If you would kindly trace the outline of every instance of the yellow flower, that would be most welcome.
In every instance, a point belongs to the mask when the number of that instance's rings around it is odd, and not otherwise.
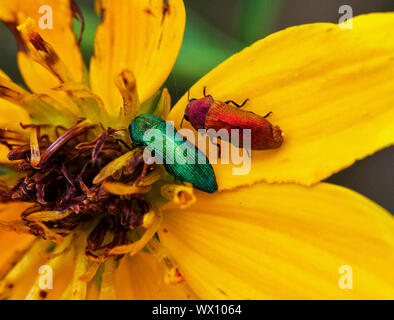
[[[242,101],[249,97],[248,110],[261,114],[274,111],[273,119],[285,132],[285,141],[279,150],[252,152],[252,172],[247,176],[232,176],[232,165],[214,165],[220,191],[211,195],[177,184],[159,167],[142,164],[140,147],[129,150],[131,142],[125,129],[138,112],[148,111],[179,124],[187,103],[185,95],[167,115],[171,104],[168,92],[164,89],[158,102],[155,96],[170,72],[180,48],[185,22],[184,6],[182,0],[158,1],[96,1],[103,19],[95,38],[95,53],[88,73],[82,61],[76,39],[71,29],[73,13],[70,0],[1,1],[0,5],[0,17],[15,34],[19,44],[18,61],[21,73],[33,94],[16,85],[2,72],[0,76],[0,162],[17,172],[3,177],[6,183],[0,185],[0,278],[0,297],[15,299],[152,299],[373,298],[394,298],[394,221],[388,212],[355,192],[319,181],[394,142],[394,13],[372,14],[354,18],[352,30],[344,30],[333,24],[323,23],[295,27],[273,34],[230,58],[197,82],[190,90],[192,96],[200,96],[205,85],[216,99]],[[51,5],[54,13],[54,29],[39,29],[39,10],[41,5]],[[54,278],[53,289],[42,287],[42,265],[51,266]],[[348,289],[350,278],[344,284],[342,270],[352,270],[352,289]]]

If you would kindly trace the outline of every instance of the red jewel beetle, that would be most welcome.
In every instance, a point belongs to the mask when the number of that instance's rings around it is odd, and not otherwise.
[[[206,95],[206,89],[204,86],[204,97],[199,99],[190,99],[185,110],[184,119],[189,122],[196,130],[203,129],[207,130],[212,129],[216,131],[222,129],[226,129],[229,133],[231,129],[251,129],[251,150],[258,150],[273,149],[281,147],[283,140],[283,135],[279,126],[272,125],[266,118],[272,113],[270,112],[263,117],[252,112],[240,109],[246,104],[248,98],[240,105],[231,100],[223,102],[214,100],[212,95]],[[235,147],[243,147],[241,134],[239,138],[239,144]]]

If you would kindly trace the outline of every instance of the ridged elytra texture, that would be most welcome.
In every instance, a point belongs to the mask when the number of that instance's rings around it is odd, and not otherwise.
[[[155,153],[154,156],[158,159],[162,159],[165,169],[178,180],[191,183],[196,188],[205,192],[211,193],[216,192],[218,188],[214,171],[206,156],[195,146],[191,143],[183,136],[177,132],[174,126],[170,123],[165,121],[160,118],[150,114],[141,114],[134,119],[129,128],[131,138],[135,144],[147,146],[150,151]],[[163,148],[155,148],[153,139],[148,135],[144,136],[148,129],[156,129],[160,132]],[[173,159],[167,159],[167,150],[173,155]],[[177,153],[180,159],[185,157],[186,161],[183,163],[177,160]],[[204,159],[203,163],[198,163],[198,159]]]

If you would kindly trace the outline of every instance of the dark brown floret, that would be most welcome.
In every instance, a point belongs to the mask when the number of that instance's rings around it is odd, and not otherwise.
[[[143,216],[151,210],[151,205],[143,195],[132,195],[122,196],[111,194],[105,191],[101,182],[93,185],[93,180],[105,165],[128,151],[124,142],[120,142],[114,129],[103,130],[98,127],[81,122],[69,129],[57,127],[45,128],[46,135],[42,135],[39,127],[23,126],[31,130],[37,129],[38,145],[38,150],[39,163],[33,167],[31,163],[32,157],[30,144],[10,131],[0,131],[0,142],[7,142],[11,137],[17,143],[8,145],[10,151],[7,157],[13,161],[19,160],[15,168],[25,175],[15,185],[9,188],[4,184],[0,184],[0,202],[21,201],[33,204],[20,215],[32,234],[48,239],[54,239],[66,236],[79,226],[84,225],[87,220],[97,224],[87,239],[86,254],[94,260],[106,259],[105,253],[111,248],[131,242],[129,231],[142,225]],[[140,177],[146,173],[147,168],[143,161],[142,153],[136,152],[134,156],[122,170],[106,180],[120,182],[128,184],[138,183]],[[39,216],[43,212],[50,212],[47,218]]]

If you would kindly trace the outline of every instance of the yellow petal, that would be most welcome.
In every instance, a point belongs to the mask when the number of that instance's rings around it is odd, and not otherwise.
[[[10,78],[4,71],[0,69],[0,77],[6,78],[6,79],[10,80]]]
[[[159,100],[155,109],[152,113],[153,114],[163,119],[166,119],[170,111],[171,107],[171,97],[167,88],[164,88],[162,92]]]
[[[104,182],[103,184],[103,188],[109,193],[117,195],[143,194],[146,193],[152,188],[149,186],[144,186],[140,187],[138,186],[125,184],[117,182]]]
[[[9,149],[5,146],[4,145],[0,145],[0,163],[8,163],[10,162],[7,157],[8,153],[9,153]]]
[[[72,100],[63,92],[58,92],[51,89],[59,85],[59,79],[55,77],[52,73],[33,60],[24,53],[18,53],[18,60],[19,68],[26,83],[33,92],[44,93],[49,95],[59,101],[63,102],[64,107],[71,112],[76,114],[78,110]],[[40,79],[40,81],[35,81],[32,79]]]
[[[0,99],[0,128],[21,129],[19,124],[21,123],[26,124],[30,124],[30,119],[28,113],[24,109],[17,105],[11,102],[7,101],[3,99]],[[8,116],[12,113],[12,117]]]
[[[117,124],[127,127],[137,114],[140,103],[139,102],[136,79],[132,71],[128,70],[123,70],[119,75],[115,77],[115,84],[123,98],[123,106],[120,107],[120,112],[117,118],[116,116]]]
[[[20,123],[26,124],[30,124],[29,114],[19,106],[13,103],[0,98],[0,129],[4,129],[16,131],[18,132],[21,131]],[[0,163],[11,163],[7,156],[9,152],[9,148],[4,145],[0,144]],[[12,137],[17,137],[18,133],[16,135],[12,134]],[[11,114],[13,115],[12,117],[8,116]]]
[[[65,291],[67,289],[73,278],[73,274],[75,267],[75,251],[72,247],[72,237],[68,237],[64,239],[63,243],[55,247],[49,260],[46,261],[45,265],[52,268],[53,282],[53,287],[46,289],[42,288],[41,284],[44,279],[42,278],[43,274],[37,270],[33,270],[36,274],[36,278],[25,298],[27,300],[45,300],[43,299],[51,300],[60,299]]]
[[[233,165],[214,165],[220,190],[259,181],[276,182],[296,182],[309,185],[317,182],[394,142],[394,13],[380,13],[356,17],[353,21],[353,30],[341,29],[338,25],[326,23],[313,24],[290,28],[267,37],[233,56],[205,76],[191,88],[190,97],[201,98],[203,87],[207,85],[207,93],[212,94],[215,99],[225,101],[230,99],[241,103],[247,98],[251,99],[243,108],[262,115],[273,112],[268,119],[284,131],[284,143],[279,149],[267,151],[252,151],[252,165],[250,175],[232,176]],[[169,118],[179,126],[187,103],[185,95],[171,112]]]
[[[0,299],[10,295],[13,299],[23,299],[37,276],[40,265],[45,264],[45,260],[41,254],[45,254],[48,247],[51,244],[50,241],[39,240],[35,242],[33,241],[37,238],[29,234],[18,234],[14,232],[10,232],[0,231],[0,278],[3,282],[0,282]],[[29,205],[25,203],[17,202],[12,202],[8,203],[0,203],[0,221],[11,221],[19,219],[21,214]],[[6,274],[5,278],[2,277]]]
[[[34,242],[28,249],[24,251],[22,255],[14,260],[12,266],[5,276],[1,278],[0,285],[0,298],[2,299],[6,298],[17,299],[24,299],[29,289],[33,284],[35,279],[39,273],[39,267],[46,263],[45,255],[51,242],[40,239]]]
[[[113,259],[109,259],[111,260],[106,261],[104,265],[100,290],[99,297],[100,300],[116,300],[115,278],[116,268],[116,261]]]
[[[30,122],[30,119],[33,122],[44,123],[61,124],[66,125],[75,121],[75,115],[68,110],[64,105],[52,97],[46,94],[32,94],[16,84],[8,78],[2,77],[0,75],[0,104],[3,104],[0,108],[5,108],[9,107],[10,109],[6,111],[5,115],[14,110],[18,113],[15,115],[21,118],[5,119],[2,122],[0,118],[0,125],[4,122],[3,127],[7,126],[7,122],[13,124],[17,123],[20,130],[19,122],[21,122],[25,124]],[[25,113],[21,113],[14,105],[18,105],[25,110]],[[26,122],[22,122],[22,120],[26,120]],[[4,101],[9,103],[3,103]]]
[[[137,80],[138,94],[141,102],[145,101],[159,89],[168,76],[175,62],[182,41],[185,23],[185,12],[183,0],[170,0],[166,3],[162,0],[153,1],[143,0],[134,1],[107,1],[102,4],[104,20],[98,28],[95,40],[95,54],[91,62],[90,70],[90,81],[94,92],[100,95],[109,111],[117,115],[123,104],[121,95],[115,85],[114,80],[124,69],[132,70]]]
[[[74,34],[72,30],[72,14],[70,0],[39,0],[31,1],[15,0],[13,1],[0,1],[0,19],[8,24],[9,27],[20,37],[16,29],[16,26],[24,22],[29,16],[37,23],[40,28],[39,32],[46,42],[50,43],[58,54],[60,58],[65,64],[76,81],[83,82],[83,73],[84,67],[80,51]],[[49,72],[32,60],[30,56],[23,51],[23,47],[19,47],[18,59],[21,72],[28,86],[35,92],[43,93],[58,84],[57,79]],[[50,20],[54,23],[51,30]],[[18,40],[23,42],[24,41],[20,38]],[[53,13],[52,17],[50,12]]]
[[[27,203],[21,202],[12,202],[4,203],[0,202],[0,220],[3,221],[9,221],[16,220],[21,218],[21,215],[24,210],[31,206],[32,205]]]
[[[36,127],[31,130],[30,137],[30,142],[31,158],[30,162],[33,167],[36,167],[40,163],[41,157],[38,139],[38,135]]]
[[[83,300],[86,298],[87,290],[87,282],[80,279],[87,272],[89,264],[92,262],[85,253],[86,237],[82,236],[74,243],[75,249],[74,273],[72,280],[63,294],[61,299],[72,300]]]
[[[4,231],[0,230],[0,278],[8,271],[10,267],[14,265],[20,257],[24,250],[28,248],[35,238],[33,235],[23,234],[18,234],[15,232],[8,231]],[[0,220],[13,220],[27,207],[19,204],[2,204],[0,210]],[[4,210],[8,212],[2,211]]]
[[[11,128],[15,129],[16,128],[20,129],[19,123],[21,122],[27,125],[30,121],[28,113],[22,108],[16,104],[7,100],[3,98],[0,98],[0,127],[3,128]],[[12,80],[0,69],[0,79],[2,78],[8,81]],[[13,114],[13,117],[9,117],[9,114]],[[0,97],[2,91],[0,89]]]
[[[104,105],[101,99],[96,95],[85,85],[73,82],[69,83],[64,83],[52,89],[55,91],[65,92],[71,100],[72,99],[79,109],[80,117],[85,118],[97,123],[101,122],[105,127],[108,126],[108,116],[105,111]]]
[[[196,296],[185,283],[176,285],[171,285],[164,283],[162,270],[161,270],[157,261],[151,255],[141,251],[140,253],[132,257],[124,257],[121,261],[116,273],[116,289],[118,299],[125,300],[159,300],[163,299],[168,300],[176,300],[197,299]]]
[[[79,278],[79,280],[85,282],[89,282],[93,279],[97,272],[101,264],[99,262],[95,262],[91,261],[90,265],[86,270]]]
[[[197,204],[190,208],[166,213],[159,234],[161,242],[179,265],[181,271],[190,287],[203,299],[351,299],[355,298],[394,299],[394,275],[392,271],[394,260],[394,221],[391,215],[372,202],[358,194],[342,187],[328,184],[320,184],[309,188],[296,185],[279,185],[257,184],[252,187],[239,188],[233,191],[226,191],[210,195],[199,192]],[[338,272],[347,266],[351,267],[353,275],[353,289],[342,289],[349,281],[350,271],[343,274]]]
[[[60,58],[57,53],[52,46],[46,41],[45,41],[39,33],[39,29],[32,18],[27,18],[25,22],[17,27],[17,29],[20,33],[23,38],[26,39],[26,46],[28,47],[30,56],[33,60],[41,65],[53,74],[61,83],[73,81],[73,77],[71,73],[63,62]]]
[[[73,74],[52,45],[43,38],[40,33],[40,29],[32,18],[28,17],[22,24],[17,27],[17,31],[20,32],[20,36],[24,39],[27,53],[23,52],[18,56],[20,64],[20,69],[23,64],[24,58],[27,59],[26,64],[27,66],[31,63],[38,64],[44,68],[54,77],[55,81],[53,85],[43,90],[44,93],[48,94],[65,103],[65,109],[69,110],[78,116],[78,111],[72,100],[64,92],[54,91],[52,89],[56,84],[60,84],[72,82],[81,82],[81,79],[75,79]],[[31,68],[37,69],[36,65]]]
[[[98,288],[95,282],[93,281],[89,283],[88,286],[86,298],[86,300],[98,300],[99,298],[99,293]]]

